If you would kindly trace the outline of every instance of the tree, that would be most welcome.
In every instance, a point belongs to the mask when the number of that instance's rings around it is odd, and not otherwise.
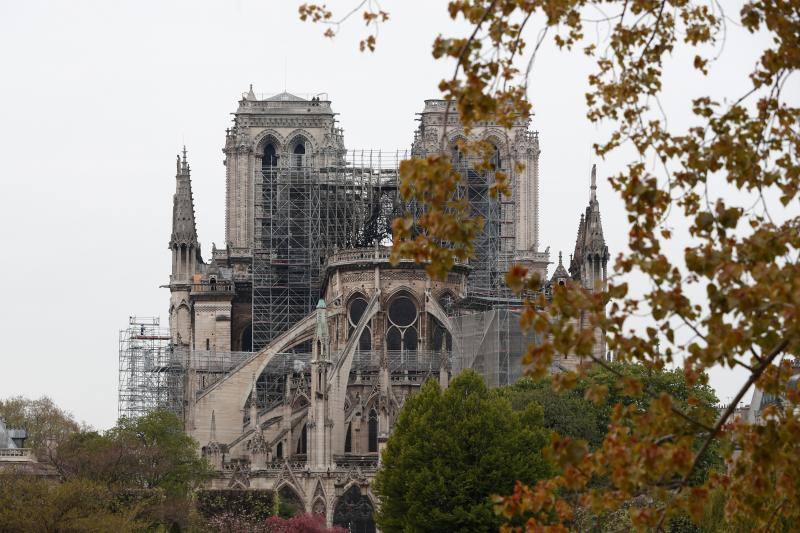
[[[704,92],[703,78],[715,68],[730,17],[717,1],[663,0],[453,0],[447,5],[451,18],[467,22],[467,34],[434,39],[433,56],[456,61],[454,75],[439,85],[467,131],[482,120],[505,126],[528,117],[531,107],[525,88],[537,47],[551,34],[556,45],[570,54],[580,51],[595,60],[586,97],[588,119],[610,131],[594,148],[598,156],[632,154],[626,167],[609,180],[626,209],[630,225],[628,249],[617,258],[606,292],[592,293],[576,286],[556,287],[551,301],[546,301],[540,281],[523,267],[512,268],[506,281],[527,298],[523,320],[546,341],[529,349],[524,359],[535,376],[544,376],[555,354],[569,355],[603,366],[607,362],[593,353],[594,332],[574,327],[577,319],[603,331],[608,347],[620,361],[637,362],[652,370],[678,364],[689,384],[703,383],[709,369],[738,367],[748,374],[729,406],[713,421],[699,420],[668,392],[649,393],[639,377],[618,375],[626,393],[647,393],[646,409],[616,403],[604,443],[593,451],[561,440],[553,445],[562,473],[531,487],[519,483],[511,497],[499,502],[498,509],[507,518],[531,513],[525,528],[561,530],[572,522],[575,508],[568,500],[580,494],[580,505],[611,513],[638,495],[654,504],[628,510],[635,527],[663,530],[670,517],[686,512],[699,521],[709,494],[718,486],[728,489],[725,519],[733,523],[751,519],[754,528],[767,530],[782,521],[795,524],[800,518],[800,462],[796,435],[800,432],[800,390],[788,387],[792,359],[800,355],[800,265],[800,217],[796,211],[800,186],[800,109],[783,93],[787,79],[800,68],[800,3],[795,0],[744,0],[735,22],[751,33],[759,32],[768,38],[755,65],[742,64],[738,76],[751,86],[738,97],[722,101]],[[402,192],[426,207],[425,215],[416,221],[401,219],[395,222],[395,259],[404,256],[427,262],[431,275],[444,275],[457,257],[469,256],[477,224],[458,225],[465,212],[452,196],[459,179],[446,154],[444,135],[441,153],[401,164]],[[693,122],[685,127],[667,121],[661,109],[666,61],[695,69],[696,78],[682,80]],[[736,406],[754,385],[787,399],[781,407],[768,407],[763,425],[749,426],[732,419]],[[727,469],[696,486],[691,483],[716,442],[740,453],[726,455]],[[558,387],[573,388],[590,365],[556,377]],[[300,14],[320,22],[335,20],[324,7],[303,6]],[[367,23],[377,22],[372,1],[358,4]],[[634,275],[647,280],[648,288],[640,294],[627,286]],[[539,24],[535,47],[528,54],[529,24]],[[590,399],[605,401],[602,385],[586,391]],[[666,252],[674,241],[686,247],[681,258]],[[589,488],[596,477],[609,478],[610,486]],[[632,327],[632,316],[649,316],[646,325]],[[497,193],[506,194],[505,176],[500,176]],[[517,59],[527,53],[529,66],[522,70]],[[585,30],[603,24],[604,36]],[[477,142],[462,148],[481,153]],[[699,400],[690,394],[685,402],[692,407]]]
[[[145,523],[136,519],[137,511],[136,507],[122,507],[111,491],[102,485],[88,480],[73,480],[60,484],[54,484],[42,479],[24,475],[4,474],[0,476],[0,531],[117,531],[121,532],[140,531],[145,527]]]
[[[51,399],[45,396],[34,400],[19,396],[0,401],[0,416],[8,427],[24,428],[28,435],[26,446],[32,448],[41,459],[47,458],[57,445],[64,441],[73,433],[82,428],[71,414],[57,407]]]
[[[574,439],[586,441],[592,449],[601,443],[606,431],[608,421],[606,415],[600,407],[584,399],[582,395],[572,391],[556,391],[549,380],[535,380],[531,378],[524,378],[513,385],[499,389],[498,394],[508,399],[515,410],[522,410],[533,404],[537,404],[542,407],[543,415],[543,423],[546,428],[561,436],[567,436]]]
[[[105,484],[109,489],[160,489],[173,496],[183,497],[202,483],[210,474],[210,468],[206,461],[198,456],[196,442],[184,432],[181,422],[174,414],[163,411],[155,411],[139,418],[122,418],[115,427],[103,434],[92,431],[76,433],[60,446],[53,462],[64,480],[87,479]]]
[[[109,431],[108,436],[118,445],[133,452],[136,465],[131,481],[141,488],[161,488],[169,494],[177,496],[185,496],[207,479],[211,472],[209,464],[198,455],[198,443],[184,432],[182,422],[173,414],[166,411],[155,411],[141,417],[120,419],[116,427]]]
[[[151,524],[187,524],[193,511],[192,494],[211,473],[210,465],[197,454],[197,443],[184,432],[180,420],[171,412],[155,411],[141,417],[120,419],[115,427],[104,433],[89,431],[75,433],[59,446],[52,460],[62,479],[66,482],[88,481],[109,490],[126,508],[135,505],[138,511],[137,517]]]
[[[382,456],[382,462],[374,486],[381,502],[376,521],[382,531],[414,530],[419,531],[489,531],[501,523],[493,511],[489,497],[493,494],[509,492],[515,479],[524,479],[529,483],[551,474],[551,467],[542,456],[541,450],[549,441],[549,432],[544,429],[541,408],[534,404],[523,410],[514,411],[509,401],[486,387],[480,376],[471,371],[464,371],[443,392],[436,381],[430,380],[423,385],[419,393],[410,397],[402,410]]]

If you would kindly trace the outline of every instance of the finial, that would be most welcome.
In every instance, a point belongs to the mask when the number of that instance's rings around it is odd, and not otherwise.
[[[559,251],[559,266],[561,266],[563,265],[562,260],[562,253],[563,252]]]
[[[187,152],[185,144],[183,147],[183,163],[185,164],[187,161]]]
[[[210,441],[212,442],[216,442],[216,431],[215,412],[216,411],[212,410],[211,420],[210,435]]]
[[[180,155],[176,155],[176,170],[179,175],[180,173]]]
[[[593,164],[591,174],[591,200],[594,201],[596,200],[596,164]]]

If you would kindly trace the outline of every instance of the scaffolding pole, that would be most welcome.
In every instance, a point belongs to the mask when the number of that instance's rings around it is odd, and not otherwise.
[[[119,384],[118,417],[138,417],[158,409],[168,410],[182,417],[184,377],[184,366],[170,347],[170,338],[168,329],[162,328],[158,317],[142,317],[130,316],[127,328],[119,331]]]

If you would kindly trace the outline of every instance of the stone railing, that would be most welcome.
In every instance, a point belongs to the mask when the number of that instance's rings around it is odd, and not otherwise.
[[[193,283],[190,290],[194,293],[219,292],[229,292],[233,290],[233,286],[231,282],[227,280],[205,280],[198,283]]]
[[[379,246],[380,247],[362,248],[355,248],[343,250],[337,250],[326,259],[325,266],[326,268],[344,265],[374,262],[379,262],[383,263],[388,262],[391,252],[391,247]],[[404,263],[413,263],[413,259],[400,259]],[[456,260],[455,265],[466,265],[467,263],[462,261]]]
[[[348,470],[357,467],[367,471],[377,470],[378,466],[378,455],[376,454],[363,455],[349,454],[343,455],[334,455],[333,461],[337,469]]]
[[[35,458],[31,449],[27,448],[4,448],[0,450],[0,461],[17,462],[24,461],[28,462],[35,461]]]

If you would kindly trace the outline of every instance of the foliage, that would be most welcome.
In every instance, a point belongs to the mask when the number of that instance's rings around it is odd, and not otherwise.
[[[252,518],[231,513],[224,513],[211,518],[208,523],[209,530],[230,533],[346,533],[347,529],[336,526],[327,527],[323,515],[302,514],[287,518],[273,516],[265,520],[256,520]]]
[[[703,418],[713,421],[716,416],[716,407],[718,400],[713,390],[707,385],[696,383],[692,386],[688,385],[682,372],[675,370],[670,371],[649,369],[643,365],[610,363],[608,368],[596,366],[588,370],[571,390],[556,390],[550,378],[538,380],[525,378],[510,386],[498,389],[498,393],[509,399],[515,409],[521,409],[533,402],[543,406],[544,426],[563,437],[586,441],[591,449],[597,448],[602,442],[612,418],[614,404],[633,405],[640,410],[647,410],[650,396],[643,391],[647,389],[651,394],[665,392],[669,394],[685,409],[690,409],[687,400],[690,395],[698,399],[697,409],[704,411]],[[643,384],[642,392],[633,395],[626,393],[619,379],[620,375],[640,379]],[[589,392],[594,391],[599,387],[605,391],[605,401],[600,403],[590,401],[586,397]],[[718,465],[720,459],[717,454],[716,459]]]
[[[185,496],[209,476],[211,471],[207,463],[197,455],[197,443],[184,432],[180,421],[174,414],[162,411],[155,411],[139,418],[121,419],[115,427],[103,434],[91,431],[76,433],[60,446],[52,461],[64,479],[87,479],[103,483],[111,489],[161,489],[169,496]]]
[[[555,391],[548,380],[536,380],[529,378],[524,378],[513,385],[498,389],[498,394],[508,399],[515,410],[523,410],[533,403],[542,406],[544,427],[560,435],[587,442],[591,448],[597,447],[602,441],[608,423],[600,407],[584,399],[581,395],[571,391]]]
[[[427,381],[418,393],[407,400],[388,441],[374,487],[381,501],[376,523],[384,531],[412,530],[445,531],[486,531],[499,526],[498,517],[493,513],[489,495],[510,491],[516,477],[530,483],[551,473],[550,465],[542,457],[541,450],[548,443],[549,432],[544,429],[541,408],[533,404],[520,411],[514,411],[509,401],[486,387],[479,375],[471,371],[464,371],[443,392],[435,380]]]
[[[66,439],[73,433],[80,430],[80,426],[71,414],[57,407],[51,399],[45,396],[35,400],[19,396],[0,401],[0,416],[9,428],[21,428],[27,431],[28,437],[25,446],[32,448],[40,459],[47,458],[56,446]]]
[[[51,483],[42,479],[29,476],[6,475],[0,475],[0,530],[25,532],[44,531],[117,531],[121,532],[141,530],[146,523],[136,520],[137,511],[136,507],[120,507],[112,492],[101,484],[87,480],[72,480],[59,484]]]
[[[198,511],[207,518],[223,517],[219,520],[228,520],[224,517],[240,517],[254,523],[263,521],[276,514],[276,508],[278,504],[275,492],[267,490],[207,489],[197,491],[196,498]]]
[[[138,513],[136,517],[153,525],[185,524],[190,521],[193,505],[191,494],[211,473],[210,465],[197,455],[197,443],[184,433],[181,422],[174,414],[156,411],[135,419],[121,419],[115,427],[104,433],[85,431],[74,433],[57,448],[51,459],[62,480],[67,482],[87,481],[101,485],[113,493],[120,508],[136,507]]]
[[[207,462],[199,457],[197,442],[185,433],[181,421],[172,413],[165,411],[154,411],[144,416],[130,419],[123,417],[109,433],[110,438],[123,447],[133,450],[136,464],[131,480],[136,486],[144,488],[160,487],[170,494],[184,496],[197,487],[211,475],[211,469]]]
[[[797,445],[800,428],[800,390],[787,390],[791,358],[800,356],[800,269],[800,217],[796,211],[800,189],[800,110],[782,93],[787,79],[800,68],[800,3],[796,0],[744,0],[736,20],[715,0],[450,0],[449,16],[468,25],[466,36],[435,38],[433,56],[457,62],[454,75],[439,85],[467,130],[485,120],[507,127],[531,115],[525,87],[536,49],[549,35],[564,52],[580,51],[594,60],[586,99],[588,119],[611,133],[594,147],[598,156],[633,154],[624,170],[609,179],[626,210],[630,226],[627,251],[619,256],[605,292],[590,292],[577,285],[555,287],[551,302],[545,299],[540,280],[519,265],[507,274],[509,286],[527,296],[522,324],[537,331],[546,342],[530,347],[524,359],[534,377],[544,376],[556,353],[607,365],[594,351],[594,328],[600,329],[617,359],[657,370],[679,364],[688,384],[705,383],[708,369],[739,367],[749,375],[728,407],[713,421],[694,407],[701,401],[691,393],[684,401],[667,392],[648,391],[639,376],[617,376],[624,393],[647,395],[637,404],[613,403],[609,432],[594,451],[566,437],[553,444],[561,473],[530,487],[522,483],[497,508],[507,518],[527,516],[526,529],[562,531],[573,519],[574,498],[597,514],[614,512],[641,495],[648,504],[627,510],[634,527],[663,530],[671,517],[687,514],[700,521],[710,494],[719,486],[726,489],[725,521],[734,524],[750,521],[757,531],[800,520],[800,464]],[[442,153],[403,164],[403,193],[424,203],[430,218],[413,231],[408,220],[395,222],[395,254],[429,262],[429,272],[441,276],[452,263],[452,254],[470,253],[473,233],[443,231],[459,222],[464,212],[448,203],[452,170],[446,157],[447,137],[442,135]],[[722,101],[704,93],[704,81],[724,45],[729,19],[747,31],[767,36],[758,61],[733,73],[750,86],[740,97]],[[687,127],[672,125],[661,110],[666,64],[693,69],[696,78],[681,80],[694,121]],[[734,409],[754,384],[770,395],[786,394],[786,403],[766,409],[764,425],[750,426],[733,420]],[[726,451],[727,469],[697,485],[695,476],[716,444]],[[577,372],[559,375],[554,383],[565,390],[577,385],[589,366],[584,364]],[[640,295],[630,290],[627,282],[635,276],[646,279],[650,288]],[[529,54],[527,25],[540,24],[536,45]],[[602,402],[607,390],[599,385],[586,390],[586,397]],[[686,247],[682,257],[669,257],[666,250],[675,242]],[[528,68],[521,72],[516,59],[528,53]],[[633,327],[632,318],[647,315],[648,325]],[[597,476],[610,480],[608,486],[589,487]],[[587,23],[603,27],[603,32],[586,31]],[[578,319],[591,328],[575,328]],[[734,458],[734,443],[742,446]]]

